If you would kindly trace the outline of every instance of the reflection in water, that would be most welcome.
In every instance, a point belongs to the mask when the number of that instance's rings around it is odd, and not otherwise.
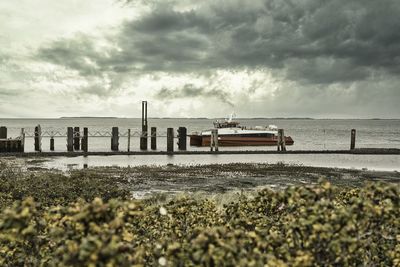
[[[388,171],[400,171],[400,155],[361,155],[339,154],[308,154],[304,155],[290,154],[241,155],[214,155],[132,155],[128,156],[124,155],[113,156],[61,157],[49,158],[48,161],[41,163],[41,167],[58,169],[63,170],[92,167],[115,166],[122,167],[148,165],[166,165],[170,164],[179,165],[197,165],[216,164],[239,163],[260,163],[273,164],[280,163],[320,167],[325,167],[353,169],[362,169]]]

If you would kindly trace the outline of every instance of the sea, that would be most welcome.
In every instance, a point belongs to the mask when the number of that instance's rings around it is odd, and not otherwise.
[[[400,120],[396,119],[291,119],[243,118],[238,120],[241,126],[249,127],[275,125],[279,128],[284,129],[284,135],[293,137],[294,145],[286,147],[289,150],[336,150],[349,149],[351,129],[356,129],[356,148],[400,148]],[[84,166],[101,166],[114,165],[123,166],[157,164],[200,164],[246,162],[259,163],[274,163],[278,162],[316,166],[372,169],[383,170],[400,171],[400,157],[396,155],[315,155],[186,155],[164,156],[121,156],[99,157],[100,156],[53,159],[50,167],[71,166],[79,167]],[[67,127],[85,127],[89,128],[89,151],[102,152],[111,150],[111,127],[119,127],[120,137],[120,151],[128,151],[128,141],[127,132],[131,129],[130,151],[139,151],[139,137],[141,129],[141,118],[65,118],[53,119],[33,118],[31,119],[0,119],[0,126],[6,126],[8,130],[8,137],[19,137],[22,127],[26,133],[25,148],[26,152],[34,151],[34,140],[33,135],[35,126],[40,125],[44,136],[42,140],[42,151],[50,151],[50,134],[55,136],[55,151],[66,151],[66,135]],[[180,127],[186,127],[188,133],[211,129],[216,119],[198,118],[148,118],[148,127],[157,127],[157,150],[166,151],[166,134],[167,128],[174,128],[175,132]],[[273,147],[220,147],[220,151],[231,150],[277,150]],[[210,150],[206,147],[192,147],[188,146],[188,150]]]

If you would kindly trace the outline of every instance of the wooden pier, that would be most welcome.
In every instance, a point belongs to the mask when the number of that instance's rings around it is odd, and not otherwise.
[[[335,154],[381,155],[400,155],[400,149],[392,148],[356,148],[356,129],[350,129],[350,145],[349,150],[287,150],[285,142],[284,129],[278,129],[278,135],[276,146],[276,150],[220,150],[219,147],[218,129],[211,130],[211,135],[210,150],[187,150],[187,145],[188,131],[186,127],[172,128],[163,129],[159,131],[153,126],[149,135],[148,131],[149,129],[147,115],[147,101],[142,101],[142,114],[141,129],[136,131],[130,129],[126,132],[121,132],[120,127],[112,127],[110,131],[92,131],[87,127],[82,127],[72,126],[66,127],[65,132],[61,130],[57,131],[44,129],[39,125],[36,126],[33,133],[28,132],[22,127],[20,135],[14,138],[7,138],[8,129],[4,126],[0,126],[0,157],[9,156],[25,157],[38,156],[48,157],[55,156],[65,156],[112,155],[196,155],[218,154],[222,155],[235,154]],[[110,138],[111,147],[111,151],[96,152],[90,151],[89,142],[90,137],[98,138],[101,137]],[[65,151],[56,150],[55,138],[61,137],[66,138],[66,142]],[[34,139],[34,152],[25,152],[25,139],[29,137]],[[157,138],[166,138],[166,151],[157,150]],[[49,145],[50,151],[43,151],[43,146],[42,142],[44,137],[49,139]],[[132,139],[134,137],[138,138],[138,150],[131,150]],[[127,138],[127,146],[126,150],[120,148],[120,138]],[[148,150],[148,142],[150,138],[150,150]]]
[[[316,154],[359,155],[400,155],[400,149],[370,148],[348,150],[295,150],[287,151],[265,150],[251,150],[207,151],[176,151],[172,152],[164,151],[120,151],[98,152],[86,152],[80,151],[72,153],[68,152],[43,152],[39,153],[35,152],[20,152],[0,153],[0,157],[18,157],[22,158],[27,157],[63,157],[96,156],[119,156],[117,155],[136,156],[169,155],[243,155],[271,155],[276,154],[299,155]]]

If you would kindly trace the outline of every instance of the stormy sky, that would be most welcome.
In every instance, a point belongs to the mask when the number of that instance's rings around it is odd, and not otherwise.
[[[326,118],[400,118],[400,1],[396,0],[206,0],[199,1],[189,0],[73,0],[65,1],[43,0],[20,0],[16,1],[0,1],[0,117],[114,116],[140,117],[141,100],[149,101],[149,116],[156,117],[223,117],[234,111],[240,117],[303,117]]]

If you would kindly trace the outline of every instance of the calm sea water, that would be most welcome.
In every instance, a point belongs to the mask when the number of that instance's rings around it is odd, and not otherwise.
[[[285,135],[290,135],[296,143],[287,149],[301,150],[342,149],[348,149],[350,144],[350,132],[353,128],[357,130],[356,147],[363,148],[367,147],[380,148],[400,148],[400,120],[317,120],[295,119],[239,119],[242,126],[262,126],[273,124],[285,130]],[[133,134],[141,130],[141,119],[107,118],[64,118],[60,119],[0,119],[0,126],[7,126],[9,138],[18,136],[22,127],[27,133],[32,134],[36,125],[40,124],[43,132],[66,134],[66,128],[70,126],[88,127],[91,134],[98,132],[104,133],[111,132],[111,127],[115,126],[120,127],[120,135],[126,135],[129,127]],[[158,134],[165,136],[168,126],[176,129],[180,126],[188,127],[188,133],[212,128],[213,119],[149,119],[149,130],[152,126],[157,127]],[[89,137],[89,151],[110,151],[110,137]],[[55,137],[55,151],[66,151],[66,137]],[[131,140],[131,151],[139,150],[139,137],[135,136]],[[34,146],[32,137],[26,137],[26,151],[34,151]],[[277,149],[274,147],[251,147],[233,148],[225,147],[220,150],[245,149]],[[166,150],[166,137],[159,137],[158,142],[158,150]],[[127,137],[120,137],[120,150],[127,151]],[[49,138],[43,138],[42,143],[43,151],[49,151]],[[191,147],[190,150],[203,150],[208,148]]]

